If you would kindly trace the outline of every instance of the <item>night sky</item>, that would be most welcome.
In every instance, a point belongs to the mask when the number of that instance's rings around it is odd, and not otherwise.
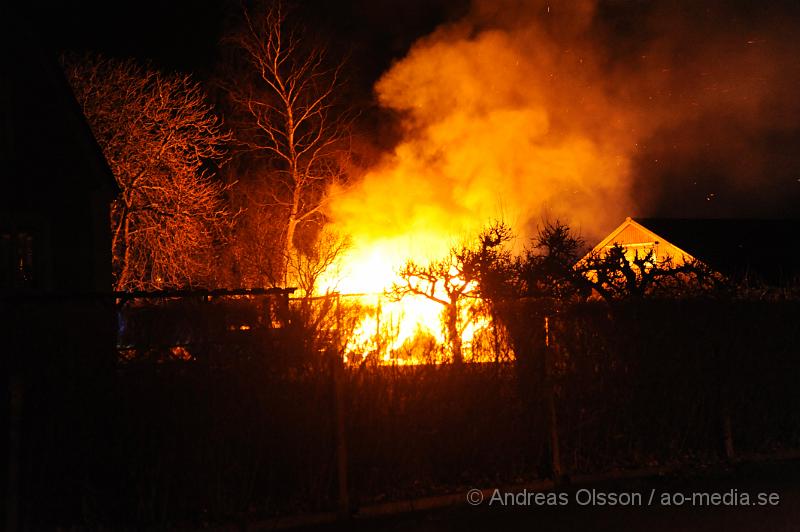
[[[40,4],[24,8],[26,18],[54,48],[75,51],[99,51],[108,55],[150,60],[162,68],[190,71],[203,75],[213,69],[218,57],[219,42],[226,29],[238,15],[241,3],[236,0],[216,0],[201,2],[186,0],[157,1],[149,0],[106,2],[92,0],[87,2]],[[430,32],[443,22],[456,19],[468,10],[468,1],[426,0],[354,0],[345,2],[308,1],[291,4],[293,19],[315,34],[320,34],[340,52],[349,55],[367,80],[371,75],[373,81],[387,68],[392,60],[402,57],[416,39]]]
[[[609,74],[651,68],[654,73],[679,72],[661,87],[655,73],[641,98],[669,115],[669,106],[676,105],[675,120],[664,120],[636,145],[633,162],[636,177],[632,193],[642,201],[640,215],[710,217],[799,217],[800,213],[800,107],[800,39],[794,35],[800,21],[798,2],[654,2],[613,0],[599,3],[589,37],[601,44]],[[237,14],[240,3],[234,0],[210,2],[137,0],[111,2],[59,2],[52,5],[40,4],[22,8],[28,25],[55,51],[95,51],[112,56],[151,61],[157,68],[192,72],[201,80],[211,79],[218,68],[220,39]],[[329,43],[333,53],[349,56],[348,76],[357,105],[365,109],[363,127],[379,137],[384,116],[377,112],[372,87],[383,72],[406,55],[412,43],[444,24],[459,20],[471,11],[470,2],[463,0],[355,0],[344,2],[298,2],[293,15],[312,33]],[[758,82],[768,84],[752,117],[738,110],[737,99],[724,99],[742,85]],[[719,93],[723,104],[696,103],[693,92],[704,90],[706,101]],[[769,77],[747,71],[753,64],[762,65],[770,62]],[[668,50],[659,60],[641,59],[654,50]],[[512,18],[515,7],[526,3],[511,1],[502,2]],[[547,2],[533,2],[549,9]]]

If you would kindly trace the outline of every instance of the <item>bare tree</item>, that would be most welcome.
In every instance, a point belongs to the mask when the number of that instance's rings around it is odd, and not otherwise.
[[[241,177],[231,188],[228,195],[232,209],[237,212],[236,222],[223,252],[223,272],[227,286],[256,287],[282,286],[284,282],[283,273],[286,265],[283,258],[282,235],[283,215],[278,211],[262,203],[267,183],[246,179],[247,170],[233,169],[228,165],[225,172]]]
[[[290,276],[297,281],[299,287],[305,297],[313,296],[318,287],[318,283],[323,274],[336,272],[340,261],[350,245],[350,238],[327,226],[322,229],[312,245],[300,253],[296,253],[291,256],[288,266]]]
[[[502,247],[512,238],[512,231],[503,223],[496,223],[480,232],[476,242],[453,247],[444,259],[420,265],[412,260],[408,261],[398,273],[403,282],[394,284],[387,295],[393,299],[398,300],[408,295],[419,295],[444,306],[443,318],[446,337],[455,363],[463,363],[462,342],[463,326],[461,312],[464,300],[469,299],[476,300],[482,296],[482,287],[488,286],[504,268],[503,264],[510,259],[510,253]]]
[[[210,168],[224,161],[229,135],[213,112],[201,87],[187,75],[166,75],[130,61],[118,61],[89,56],[81,58],[65,58],[64,67],[69,81],[121,189],[121,193],[112,206],[112,247],[116,290],[142,290],[195,285],[208,281],[213,274],[212,254],[216,243],[223,238],[231,218],[223,200],[224,187],[213,178]]]
[[[308,46],[309,40],[297,30],[290,27],[283,4],[277,2],[263,12],[243,11],[244,20],[243,27],[228,39],[243,51],[254,75],[249,83],[241,78],[224,82],[233,101],[245,111],[250,127],[244,140],[250,148],[270,156],[274,163],[273,185],[268,202],[284,212],[285,222],[284,245],[285,275],[292,273],[290,266],[301,247],[296,242],[298,229],[302,224],[322,220],[322,208],[330,185],[343,179],[345,163],[348,154],[349,120],[335,104],[335,97],[341,81],[341,63],[328,67],[326,49],[321,46]]]
[[[593,252],[576,264],[575,270],[586,284],[607,300],[656,296],[681,297],[705,292],[723,287],[724,277],[696,259],[678,262],[671,257],[658,257],[654,249],[635,250],[632,254],[621,245],[616,244],[604,252]]]
[[[446,338],[451,350],[454,362],[459,363],[463,362],[460,315],[460,308],[459,304],[463,298],[471,294],[474,289],[475,280],[464,276],[459,267],[458,261],[454,254],[450,254],[447,258],[439,261],[434,261],[423,266],[409,260],[399,272],[399,276],[403,279],[404,284],[395,284],[388,295],[393,299],[398,300],[408,295],[420,295],[443,306],[443,316],[445,328]]]

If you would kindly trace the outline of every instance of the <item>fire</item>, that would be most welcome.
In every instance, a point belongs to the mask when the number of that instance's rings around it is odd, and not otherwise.
[[[611,80],[599,70],[603,58],[580,38],[580,32],[590,24],[593,11],[591,1],[573,7],[561,6],[559,19],[569,31],[554,31],[534,16],[512,21],[482,20],[481,2],[465,20],[441,28],[416,43],[406,57],[394,64],[375,85],[380,104],[402,118],[403,136],[394,149],[350,187],[333,190],[326,214],[338,231],[351,236],[353,247],[344,259],[342,275],[338,283],[328,280],[341,293],[380,293],[397,281],[397,271],[410,259],[421,266],[445,256],[454,243],[476,235],[491,220],[503,219],[519,237],[519,245],[533,236],[536,224],[544,216],[561,219],[592,238],[633,208],[629,196],[631,152],[635,149],[635,117],[613,104]],[[396,322],[397,333],[385,353],[398,352],[424,328],[441,344],[444,340],[441,322],[442,305],[422,298],[409,298],[395,304],[380,301],[381,312],[364,323],[355,340],[364,343],[388,322]],[[465,347],[489,323],[470,323],[465,309],[460,309]]]
[[[394,303],[379,295],[397,280],[397,271],[410,259],[420,266],[445,256],[454,242],[474,235],[491,220],[501,219],[513,228],[520,246],[534,236],[541,218],[564,221],[588,241],[598,240],[630,212],[648,212],[648,201],[658,207],[661,191],[686,190],[670,169],[699,169],[707,176],[734,175],[736,187],[760,187],[764,173],[756,140],[778,123],[786,132],[794,128],[796,99],[791,91],[793,51],[777,43],[793,40],[770,22],[755,24],[766,35],[784,35],[785,39],[771,38],[772,45],[747,41],[745,49],[735,47],[739,32],[716,31],[692,10],[665,8],[669,3],[655,4],[641,26],[652,36],[637,44],[627,30],[614,37],[626,20],[619,8],[590,0],[569,1],[473,0],[465,16],[418,40],[374,85],[378,103],[399,121],[399,141],[388,151],[382,143],[364,153],[383,152],[377,162],[359,170],[353,184],[330,190],[325,215],[338,233],[349,235],[353,246],[343,259],[342,276],[326,279],[321,287],[342,293],[366,294],[374,310],[361,324],[353,339],[352,353],[379,352],[390,360],[424,336],[441,344],[445,340],[441,324],[442,305],[417,297]],[[462,311],[463,340],[466,345],[491,324],[470,322]],[[632,166],[643,181],[634,187]],[[682,193],[673,195],[684,210]],[[672,38],[664,28],[677,28]]]
[[[368,309],[349,339],[346,351],[351,362],[375,353],[381,362],[397,364],[414,364],[431,361],[416,356],[412,353],[403,353],[403,348],[421,337],[427,336],[435,340],[439,353],[435,360],[444,360],[440,352],[447,343],[442,326],[443,305],[419,295],[410,295],[395,301],[385,293],[395,283],[402,282],[397,272],[410,258],[422,263],[438,259],[448,251],[447,239],[408,235],[393,238],[377,238],[373,241],[361,241],[344,258],[344,263],[337,273],[323,279],[321,285],[323,292],[335,290],[347,297],[354,297]],[[486,320],[470,317],[465,307],[459,310],[462,327],[462,342],[468,350],[476,331],[487,325]],[[439,290],[433,295],[446,300],[446,295]]]
[[[407,296],[398,301],[387,300],[383,295],[359,296],[360,301],[371,308],[372,312],[363,318],[349,339],[345,350],[347,361],[355,362],[374,353],[380,363],[404,365],[446,361],[451,358],[445,353],[447,341],[442,331],[441,319],[442,309],[440,305],[421,296]],[[460,310],[463,326],[461,336],[463,347],[467,354],[464,358],[469,361],[479,361],[477,357],[472,356],[471,349],[472,340],[476,332],[489,325],[486,318],[470,319],[465,308]],[[436,342],[425,355],[415,354],[411,346],[420,339],[432,338]]]

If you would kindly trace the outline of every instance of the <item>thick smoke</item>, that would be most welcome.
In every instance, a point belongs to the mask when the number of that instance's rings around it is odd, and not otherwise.
[[[416,42],[405,58],[394,64],[375,85],[379,103],[402,117],[403,137],[393,151],[348,191],[338,191],[329,215],[362,248],[380,239],[412,256],[442,253],[455,238],[471,233],[491,219],[503,218],[526,238],[543,218],[561,218],[579,229],[588,240],[601,236],[628,215],[668,214],[700,216],[749,215],[734,198],[775,186],[775,164],[783,179],[796,180],[797,163],[778,158],[770,135],[796,146],[799,104],[795,100],[798,84],[797,45],[790,33],[792,25],[779,17],[726,7],[644,3],[546,2],[485,0],[476,2],[467,18],[444,26]]]

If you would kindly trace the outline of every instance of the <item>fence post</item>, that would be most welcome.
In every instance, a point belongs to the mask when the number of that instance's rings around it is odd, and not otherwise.
[[[338,503],[337,507],[339,518],[343,520],[350,519],[350,502],[348,480],[348,466],[346,436],[346,417],[344,379],[344,370],[341,335],[341,322],[340,295],[337,293],[336,312],[336,335],[337,347],[332,362],[333,366],[332,370],[334,387],[335,437]]]
[[[731,360],[727,357],[723,357],[721,348],[717,348],[712,351],[716,356],[714,357],[717,367],[718,377],[715,384],[716,396],[720,421],[722,450],[726,459],[730,461],[734,460],[735,456],[734,440],[732,426],[731,411],[729,398],[734,387],[731,365]]]
[[[722,427],[723,447],[726,459],[731,460],[735,459],[735,450],[734,445],[730,410],[726,398],[722,397]]]
[[[24,395],[24,389],[23,378],[19,372],[13,372],[8,379],[9,390],[8,403],[9,408],[8,417],[8,448],[6,510],[6,531],[13,532],[19,529],[19,504],[21,448],[22,415]]]
[[[551,460],[551,468],[553,479],[556,483],[561,482],[563,475],[563,471],[560,453],[560,443],[558,427],[558,419],[555,396],[555,390],[553,360],[550,343],[550,339],[549,316],[544,316],[544,331],[545,335],[544,350],[545,389],[548,417]]]

